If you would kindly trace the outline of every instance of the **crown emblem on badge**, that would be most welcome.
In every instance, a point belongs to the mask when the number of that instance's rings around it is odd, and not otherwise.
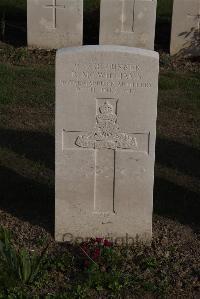
[[[121,133],[119,127],[117,123],[117,116],[114,112],[113,106],[106,100],[103,105],[99,107],[99,110],[96,116],[96,125],[93,131],[87,134],[78,136],[75,142],[77,146],[85,148],[89,148],[100,149],[100,148],[115,149],[119,148],[124,149],[137,149],[137,142],[135,137],[133,137],[126,133]]]

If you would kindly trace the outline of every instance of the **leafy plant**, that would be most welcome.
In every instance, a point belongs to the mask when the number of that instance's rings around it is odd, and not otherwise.
[[[40,272],[44,257],[47,247],[43,251],[40,256],[35,254],[31,254],[26,250],[24,249],[17,251],[12,244],[10,238],[10,234],[6,230],[1,228],[0,233],[0,255],[4,276],[3,274],[4,280],[4,285],[8,285],[6,280],[9,276],[14,284],[20,282],[24,284],[32,283],[36,279]]]
[[[99,238],[95,238],[97,239],[92,239],[88,242],[81,243],[81,249],[83,253],[83,266],[85,270],[85,280],[86,278],[85,284],[91,289],[95,289],[98,293],[105,290],[110,291],[114,294],[118,294],[123,287],[124,283],[124,276],[120,268],[121,261],[118,253],[111,242],[105,239]]]
[[[5,246],[9,246],[9,245],[11,241],[11,235],[10,231],[9,231],[6,229],[2,227],[0,227],[0,242],[2,242]]]
[[[151,257],[146,258],[143,262],[143,267],[146,269],[156,269],[158,265],[158,264],[155,258]]]

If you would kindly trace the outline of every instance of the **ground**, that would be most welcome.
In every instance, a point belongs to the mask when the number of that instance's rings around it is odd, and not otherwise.
[[[7,7],[5,19],[0,9],[1,27],[0,66],[0,202],[0,226],[11,233],[11,243],[6,252],[11,252],[14,247],[19,257],[23,247],[27,249],[31,257],[34,251],[38,257],[47,246],[37,275],[33,281],[25,281],[19,273],[14,275],[8,266],[13,269],[13,264],[7,257],[7,263],[0,258],[0,298],[37,298],[42,296],[46,298],[200,298],[200,232],[199,228],[200,194],[200,172],[199,167],[200,151],[200,63],[198,59],[188,60],[172,58],[168,55],[169,41],[170,7],[165,0],[159,2],[156,45],[160,53],[160,70],[157,133],[153,225],[153,241],[149,246],[138,243],[131,247],[113,247],[98,240],[81,246],[55,243],[53,238],[54,224],[54,112],[55,106],[54,65],[55,53],[50,51],[26,50],[25,43],[25,1],[9,1],[3,0],[0,4],[0,8]],[[95,26],[90,37],[91,21],[100,14],[90,6],[91,2],[87,0],[85,8],[87,15],[85,19],[85,42],[95,43],[98,35]],[[0,230],[0,257],[3,250],[1,244],[5,243],[5,231]],[[23,266],[18,262],[18,271]],[[4,33],[2,24],[6,24]],[[92,257],[92,262],[88,256]]]

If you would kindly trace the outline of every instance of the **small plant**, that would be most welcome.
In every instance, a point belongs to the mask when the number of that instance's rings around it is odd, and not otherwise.
[[[0,257],[3,271],[3,281],[6,286],[9,281],[5,281],[9,278],[14,285],[20,282],[24,284],[32,283],[36,279],[39,274],[43,260],[47,247],[43,251],[39,257],[35,254],[31,254],[26,250],[24,249],[17,251],[12,244],[10,238],[10,233],[1,227],[0,232]]]
[[[87,268],[92,265],[97,265],[95,266],[100,267],[101,266],[102,258],[106,256],[104,255],[108,256],[108,251],[109,253],[113,252],[112,243],[109,241],[105,239],[101,238],[97,238],[95,239],[90,239],[90,241],[82,243],[80,247],[83,253],[84,259],[83,258],[84,263],[84,267]]]
[[[2,242],[5,246],[9,246],[9,245],[11,241],[11,235],[10,231],[9,231],[6,229],[2,227],[0,227],[0,242]]]
[[[111,242],[105,239],[99,238],[95,238],[97,239],[92,239],[88,242],[82,243],[80,247],[83,253],[83,265],[85,273],[86,280],[86,284],[89,288],[94,289],[98,292],[105,290],[110,291],[115,294],[119,293],[119,291],[123,288],[124,282],[123,275],[121,272],[120,265],[121,259],[120,261],[118,253]]]
[[[61,255],[55,256],[48,256],[47,260],[45,264],[48,269],[52,269],[53,271],[57,271],[67,274],[65,273],[69,272],[74,265],[74,256],[69,253],[70,252],[66,252]]]
[[[146,269],[156,269],[158,265],[158,264],[155,258],[151,257],[147,258],[143,261],[143,267]]]
[[[86,285],[78,285],[75,290],[74,295],[75,298],[83,299],[88,298],[88,289]]]

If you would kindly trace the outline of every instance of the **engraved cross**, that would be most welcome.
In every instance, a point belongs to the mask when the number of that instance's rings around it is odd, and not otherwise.
[[[56,17],[57,17],[56,11],[57,12],[56,10],[60,8],[63,8],[64,10],[65,6],[66,5],[59,5],[55,2],[57,2],[57,0],[52,0],[53,2],[53,4],[49,5],[45,5],[45,8],[49,8],[53,9],[53,29],[56,29],[57,21],[56,23],[57,19]]]
[[[96,108],[96,124],[92,131],[87,133],[78,131],[63,131],[67,139],[71,139],[74,147],[84,150],[90,150],[94,151],[94,162],[95,166],[94,175],[94,213],[115,213],[115,187],[116,165],[116,153],[119,151],[127,151],[131,152],[142,151],[138,142],[145,141],[146,143],[144,151],[148,154],[149,138],[149,133],[122,133],[117,123],[117,108],[118,100],[114,99],[97,99]],[[64,149],[69,149],[69,146],[64,145]],[[63,139],[65,145],[65,136]]]
[[[135,8],[135,0],[122,0],[122,4],[121,21],[121,32],[134,32],[134,26],[135,12],[134,14]]]

